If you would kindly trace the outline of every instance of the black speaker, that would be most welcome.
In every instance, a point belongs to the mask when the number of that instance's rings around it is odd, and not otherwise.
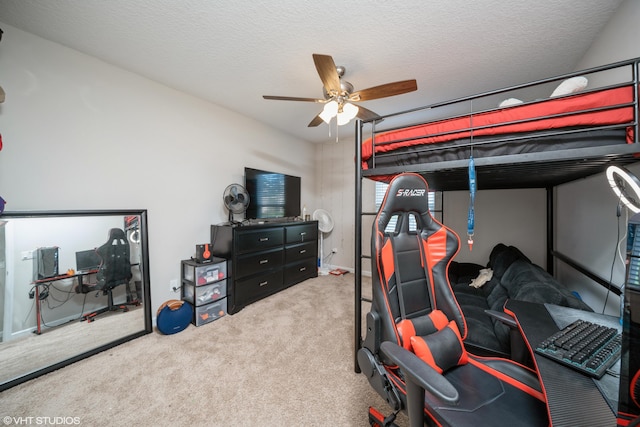
[[[196,261],[200,263],[212,262],[212,256],[210,244],[198,244],[200,245],[196,245]]]

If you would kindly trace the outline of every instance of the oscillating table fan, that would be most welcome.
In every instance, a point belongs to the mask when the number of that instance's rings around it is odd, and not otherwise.
[[[230,184],[225,188],[223,195],[223,199],[225,206],[229,212],[229,223],[234,224],[234,214],[240,214],[245,212],[249,205],[250,198],[246,189],[241,184]]]
[[[324,267],[324,259],[323,238],[325,233],[331,232],[334,226],[334,222],[332,217],[330,213],[323,209],[316,209],[312,214],[313,219],[318,221],[318,228],[320,232],[320,248],[319,255],[320,259],[319,274],[324,275],[329,273],[328,269]]]

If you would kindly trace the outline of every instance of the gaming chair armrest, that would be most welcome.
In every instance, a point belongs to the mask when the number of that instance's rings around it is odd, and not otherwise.
[[[510,351],[511,353],[510,358],[513,360],[526,365],[530,357],[529,351],[520,332],[516,319],[507,313],[488,309],[484,311],[491,317],[499,321],[509,327],[510,331]]]
[[[439,398],[450,403],[456,403],[459,398],[459,394],[452,384],[440,374],[414,354],[407,350],[390,341],[386,341],[381,344],[380,349],[384,355],[397,364],[408,381],[429,392]]]
[[[491,317],[501,322],[507,326],[512,329],[516,329],[517,325],[516,320],[511,316],[506,313],[488,309],[484,311]]]

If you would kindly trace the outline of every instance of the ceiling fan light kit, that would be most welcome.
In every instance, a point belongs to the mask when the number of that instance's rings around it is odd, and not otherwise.
[[[336,66],[332,57],[328,55],[313,54],[314,64],[322,82],[324,99],[264,95],[263,98],[269,100],[278,100],[312,102],[325,104],[323,110],[309,123],[309,127],[319,126],[323,122],[329,124],[332,118],[336,117],[338,127],[344,125],[357,117],[365,121],[380,119],[379,115],[361,106],[357,106],[353,103],[403,94],[417,90],[417,84],[415,79],[401,81],[385,84],[354,92],[354,86],[349,82],[341,78],[345,72],[345,66]]]
[[[355,106],[354,104],[348,103],[339,104],[337,101],[333,100],[325,104],[322,112],[319,115],[325,123],[329,124],[332,118],[337,117],[337,124],[340,126],[346,124],[356,117],[359,111],[359,107]]]

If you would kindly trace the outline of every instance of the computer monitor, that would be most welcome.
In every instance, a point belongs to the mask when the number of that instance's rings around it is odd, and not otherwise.
[[[97,270],[100,266],[102,260],[100,256],[94,249],[89,250],[85,250],[76,252],[76,271],[81,272],[93,270]]]

